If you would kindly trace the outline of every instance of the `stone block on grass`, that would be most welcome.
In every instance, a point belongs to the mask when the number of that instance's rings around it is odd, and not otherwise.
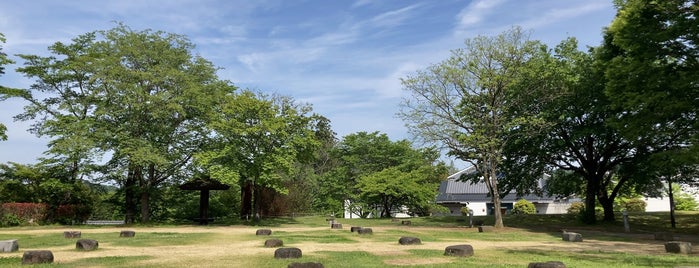
[[[464,244],[462,245],[454,245],[446,247],[444,255],[448,256],[452,256],[467,257],[473,256],[474,253],[473,248],[471,245]]]
[[[270,235],[272,234],[272,230],[268,229],[259,229],[256,231],[256,235],[260,236],[261,235]]]
[[[0,241],[0,252],[11,252],[18,251],[19,248],[18,243],[16,239],[11,239],[13,240],[4,240]]]
[[[408,226],[412,225],[412,224],[410,220],[404,220],[400,222],[402,223],[400,224],[405,225],[410,225]]]
[[[128,230],[124,230],[120,232],[120,237],[135,237],[135,231]]]
[[[494,226],[478,226],[478,231],[481,232],[493,232],[494,230]]]
[[[582,235],[578,233],[568,232],[563,232],[562,235],[562,239],[563,241],[576,242],[582,242],[583,240]]]
[[[80,238],[81,236],[81,231],[65,231],[64,234],[64,238]]]
[[[265,241],[264,246],[267,247],[279,247],[283,246],[283,241],[279,239],[269,239]]]
[[[54,259],[54,257],[51,251],[47,250],[33,250],[31,251],[25,251],[23,254],[22,261],[22,265],[29,264],[53,263]]]
[[[404,245],[419,245],[421,244],[421,240],[419,238],[413,237],[401,237],[399,240],[399,244]]]
[[[343,229],[343,228],[342,224],[338,223],[334,223],[332,224],[331,225],[331,229]]]
[[[566,268],[566,266],[563,262],[557,261],[550,261],[546,262],[533,262],[528,264],[528,268]]]
[[[293,262],[295,263],[291,263],[286,267],[289,268],[324,268],[324,266],[322,263],[310,262],[301,263]]]
[[[362,228],[358,230],[357,229],[357,233],[361,235],[369,235],[373,234],[373,232],[372,228]]]
[[[79,239],[76,243],[76,249],[86,251],[90,251],[95,250],[97,249],[99,245],[98,241],[90,239]]]
[[[276,250],[275,251],[274,256],[276,259],[295,258],[301,258],[302,256],[302,251],[298,248],[280,248]]]
[[[363,227],[352,226],[350,230],[352,232],[354,232],[362,228]]]
[[[674,253],[691,254],[692,252],[692,246],[690,242],[675,241],[671,241],[664,244],[666,252],[670,253]]]

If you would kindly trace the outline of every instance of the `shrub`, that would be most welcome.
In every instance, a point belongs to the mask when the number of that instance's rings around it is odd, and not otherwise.
[[[647,205],[645,201],[639,198],[631,198],[633,199],[629,199],[621,200],[620,204],[622,208],[629,212],[645,212],[646,205]]]
[[[5,227],[18,226],[22,224],[22,220],[14,214],[8,213],[2,213],[0,216],[0,227]]]
[[[578,215],[581,214],[582,211],[584,211],[585,206],[583,202],[573,202],[567,210],[567,213],[570,214],[574,214]]]
[[[41,203],[3,203],[0,207],[0,212],[2,212],[3,218],[8,218],[15,220],[11,216],[7,216],[8,214],[13,215],[19,220],[21,224],[36,223],[45,219],[48,205]]]
[[[460,211],[463,216],[468,216],[470,214],[469,211],[470,210],[468,206],[465,206],[461,208]]]
[[[512,211],[512,213],[517,215],[532,214],[536,214],[536,209],[535,205],[531,202],[524,199],[519,199],[514,205]]]

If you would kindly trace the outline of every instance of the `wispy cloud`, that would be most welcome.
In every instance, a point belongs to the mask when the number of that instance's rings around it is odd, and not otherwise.
[[[555,8],[542,12],[538,12],[539,16],[533,16],[526,20],[518,24],[525,28],[536,28],[556,23],[562,20],[570,20],[598,11],[608,9],[612,6],[610,1],[587,1],[579,4],[575,6],[563,8]]]
[[[501,5],[505,0],[476,0],[472,2],[457,15],[457,26],[455,27],[457,31],[463,31],[476,26],[483,21],[486,16],[494,9]]]

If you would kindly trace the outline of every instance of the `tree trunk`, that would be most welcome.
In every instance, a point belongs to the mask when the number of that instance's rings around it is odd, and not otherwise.
[[[260,205],[260,196],[261,194],[260,187],[254,183],[252,185],[253,192],[253,196],[252,197],[253,203],[252,205],[254,213],[253,217],[254,221],[259,221],[261,216],[260,213],[261,212]]]
[[[674,195],[673,192],[672,187],[672,183],[670,179],[668,177],[668,190],[670,206],[670,212],[671,226],[674,230],[676,228],[675,209]]]
[[[595,205],[597,189],[597,183],[595,179],[587,179],[586,192],[585,202],[585,206],[582,217],[582,221],[587,224],[596,224]]]
[[[604,198],[600,200],[600,204],[602,205],[604,213],[604,216],[603,221],[608,222],[613,222],[615,221],[615,217],[613,203],[613,199],[609,198]]]
[[[241,211],[240,216],[242,219],[246,219],[250,217],[252,213],[252,183],[248,180],[246,180],[243,184],[241,191]]]
[[[141,188],[140,199],[140,203],[141,223],[148,223],[149,221],[149,211],[150,205],[149,207],[150,197],[150,193],[149,189],[145,188]]]
[[[125,201],[125,224],[133,224],[135,219],[136,209],[135,195],[137,178],[140,173],[140,167],[131,167],[128,172],[126,180],[124,185]]]
[[[502,228],[504,227],[502,211],[501,210],[501,199],[500,194],[497,183],[497,179],[496,172],[495,168],[492,168],[489,175],[491,183],[492,191],[492,199],[494,206],[494,216],[495,220],[494,225],[495,228]],[[493,166],[495,165],[490,165]]]

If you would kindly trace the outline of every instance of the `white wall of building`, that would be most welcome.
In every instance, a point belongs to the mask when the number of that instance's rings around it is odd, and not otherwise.
[[[645,211],[648,212],[663,212],[670,211],[670,207],[669,198],[665,197],[662,197],[656,198],[647,197],[643,199],[646,203],[646,207]]]

